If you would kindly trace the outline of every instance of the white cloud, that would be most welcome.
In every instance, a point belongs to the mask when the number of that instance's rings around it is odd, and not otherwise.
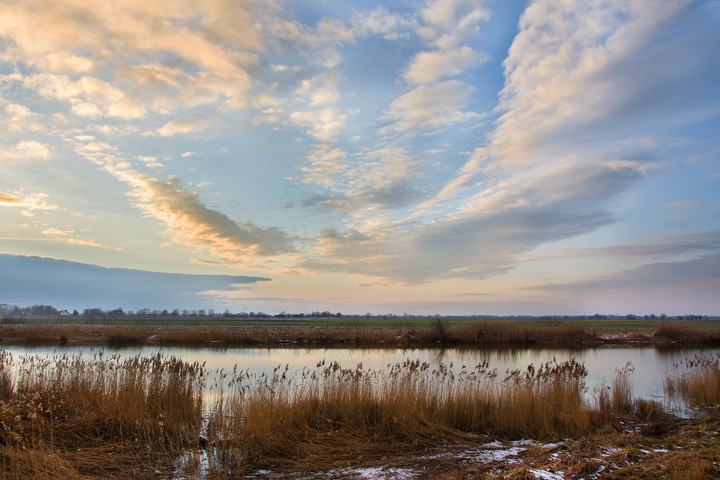
[[[477,120],[481,116],[473,112],[465,111],[465,107],[472,90],[470,86],[459,80],[449,80],[427,85],[421,85],[406,93],[393,101],[384,118],[393,122],[380,130],[380,134],[385,135],[393,133],[414,133],[419,130],[430,130],[441,129],[451,125]]]
[[[2,123],[6,123],[6,128],[11,131],[25,132],[30,131],[38,131],[44,128],[40,120],[41,116],[31,111],[31,109],[24,105],[12,103],[7,103],[4,108],[9,117]]]
[[[179,134],[187,134],[199,131],[204,127],[206,122],[204,118],[198,116],[194,116],[181,120],[171,121],[162,126],[157,132],[160,135],[165,137],[172,136]]]
[[[219,211],[206,207],[197,195],[182,185],[176,176],[164,181],[133,169],[129,163],[115,157],[110,146],[99,142],[93,144],[76,146],[77,151],[129,186],[130,190],[128,194],[134,201],[135,206],[148,216],[157,219],[167,227],[167,233],[175,243],[192,248],[208,251],[212,255],[236,266],[247,267],[257,267],[259,263],[272,261],[277,257],[293,252],[295,239],[281,230],[273,227],[261,227],[249,222],[239,224]]]
[[[139,100],[126,94],[121,90],[106,82],[97,78],[85,76],[76,81],[65,75],[47,74],[38,74],[26,77],[24,83],[27,88],[34,89],[41,95],[45,97],[70,102],[72,112],[77,115],[92,117],[101,115],[126,119],[134,119],[141,118],[146,114],[146,109]]]
[[[690,70],[677,64],[681,57],[669,57],[659,54],[656,44],[669,41],[663,37],[668,27],[665,23],[689,3],[684,0],[671,0],[660,9],[653,1],[626,2],[614,1],[601,3],[574,1],[558,3],[551,0],[536,0],[529,5],[520,19],[519,30],[504,61],[506,81],[500,95],[499,118],[485,145],[477,148],[455,178],[448,182],[432,202],[442,202],[467,189],[494,182],[527,170],[556,162],[562,163],[570,161],[582,163],[614,160],[615,151],[627,152],[627,141],[634,141],[641,126],[666,123],[670,120],[665,115],[643,115],[654,105],[666,105],[667,94],[654,86],[665,75],[667,82],[680,70],[686,80],[704,78],[702,62],[698,61]],[[676,83],[672,95],[680,95],[689,88],[689,84]],[[654,140],[643,136],[645,145]],[[678,22],[684,21],[682,15],[677,15]]]
[[[252,80],[245,67],[257,63],[256,51],[262,47],[256,12],[267,10],[252,0],[238,2],[181,0],[169,8],[127,0],[104,4],[59,0],[49,9],[44,0],[11,0],[0,6],[0,36],[11,42],[7,55],[11,61],[32,66],[37,73],[24,84],[47,97],[71,102],[71,113],[86,117],[106,116],[130,120],[144,117],[148,107],[162,113],[172,112],[179,105],[193,106],[221,101],[235,108],[245,105]],[[138,58],[146,60],[144,64],[136,65]]]
[[[49,195],[42,193],[36,193],[26,194],[23,190],[4,193],[0,191],[0,206],[15,208],[20,208],[22,216],[33,217],[36,211],[48,211],[57,210],[59,206],[47,202]]]
[[[427,6],[420,12],[425,23],[417,29],[419,33],[430,40],[438,47],[448,49],[463,41],[466,35],[474,30],[480,22],[489,20],[490,12],[484,5],[485,1],[469,0],[436,0],[428,2]]]
[[[159,162],[158,158],[154,156],[138,156],[137,159],[143,162],[147,167],[154,168],[161,168],[165,165]]]
[[[35,65],[41,70],[46,71],[72,73],[81,73],[86,74],[91,73],[95,68],[95,62],[88,58],[62,52],[53,52],[40,57],[35,60]]]
[[[457,75],[463,71],[465,67],[478,63],[484,58],[467,45],[460,48],[447,51],[427,51],[416,54],[404,75],[405,79],[412,84],[428,84],[436,82],[439,80]]]
[[[372,35],[380,35],[387,40],[395,40],[407,35],[408,32],[416,26],[416,20],[410,16],[388,11],[385,7],[380,7],[365,14],[357,13],[352,22],[356,36],[365,37]]]
[[[529,173],[527,178],[508,180],[472,200],[461,210],[435,218],[432,222],[420,223],[407,220],[371,222],[341,231],[333,230],[320,235],[315,253],[299,260],[298,267],[313,271],[345,272],[373,276],[407,284],[422,283],[445,278],[461,278],[480,279],[506,272],[514,267],[521,255],[544,243],[568,238],[589,232],[614,220],[613,215],[607,211],[608,201],[643,178],[637,165],[600,165],[582,167],[570,164],[537,176]]]
[[[290,120],[297,125],[310,128],[307,133],[320,142],[331,142],[344,128],[350,113],[346,110],[331,106],[327,107],[295,112],[290,115]]]
[[[0,157],[8,161],[31,160],[48,160],[51,156],[51,149],[49,145],[40,142],[28,140],[24,140],[19,142],[10,148],[5,150],[0,150]]]

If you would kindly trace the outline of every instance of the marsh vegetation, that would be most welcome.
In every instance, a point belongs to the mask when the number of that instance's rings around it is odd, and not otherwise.
[[[264,469],[294,471],[401,454],[411,456],[443,446],[479,444],[490,439],[509,441],[529,438],[546,441],[607,438],[608,443],[641,428],[666,436],[680,420],[666,413],[660,403],[634,398],[628,381],[629,369],[620,369],[611,382],[588,397],[585,382],[587,369],[575,360],[530,365],[522,369],[499,372],[486,363],[458,368],[409,360],[373,370],[359,365],[348,370],[335,362],[323,362],[295,373],[282,365],[266,375],[237,370],[210,377],[203,365],[160,356],[123,358],[98,354],[90,358],[62,355],[46,358],[26,356],[15,358],[4,352],[0,358],[0,457],[2,478],[233,478]],[[668,379],[668,389],[685,392],[684,382],[706,388],[717,374],[717,362],[695,360],[688,371]],[[711,397],[690,401],[714,406]],[[716,445],[703,454],[717,455]]]

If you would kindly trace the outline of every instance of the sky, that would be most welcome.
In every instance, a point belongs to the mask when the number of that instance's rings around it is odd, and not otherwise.
[[[231,311],[497,315],[650,314],[720,314],[720,0],[403,0],[350,2],[329,0],[201,0],[88,2],[84,0],[2,0],[0,10],[0,304],[51,304],[58,308],[152,309],[199,308]]]

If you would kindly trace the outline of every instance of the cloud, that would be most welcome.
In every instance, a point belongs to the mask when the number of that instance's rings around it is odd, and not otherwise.
[[[333,106],[325,106],[327,107],[294,112],[290,116],[290,120],[297,125],[310,128],[306,133],[321,142],[331,142],[345,128],[350,112]]]
[[[147,105],[159,112],[169,112],[178,104],[192,106],[220,101],[232,105],[242,105],[253,81],[245,68],[258,62],[255,52],[263,47],[256,17],[261,5],[253,0],[231,2],[216,0],[202,2],[183,0],[175,3],[171,9],[127,0],[106,4],[76,2],[72,0],[59,0],[50,4],[44,0],[11,0],[0,5],[0,36],[9,41],[8,55],[12,61],[30,66],[38,73],[29,76],[24,85],[46,97],[71,102],[72,114],[87,117],[106,116],[125,119],[135,119],[145,117]],[[130,91],[141,96],[137,99]]]
[[[499,116],[486,144],[475,149],[468,161],[428,205],[442,202],[468,189],[553,162],[565,162],[570,155],[578,162],[612,161],[617,152],[627,155],[629,141],[651,128],[671,128],[676,116],[668,116],[667,112],[691,111],[717,95],[713,90],[713,79],[720,79],[720,67],[715,60],[707,57],[708,45],[720,43],[720,36],[711,25],[718,12],[703,12],[705,6],[680,0],[667,2],[662,10],[650,1],[591,3],[574,1],[558,4],[550,0],[536,0],[530,4],[521,17],[517,34],[504,63],[506,82],[500,94]],[[637,152],[656,150],[657,138],[644,137],[644,142],[635,146]]]
[[[24,105],[13,103],[9,103],[5,105],[4,109],[8,116],[5,121],[7,129],[11,131],[24,132],[42,130],[44,127],[40,121],[40,115],[37,114],[31,111],[31,109]]]
[[[70,102],[72,113],[80,116],[93,117],[101,115],[120,118],[125,120],[141,118],[145,115],[146,109],[140,101],[107,82],[93,77],[84,76],[75,82],[68,75],[47,74],[36,74],[25,78],[24,85],[28,88],[35,90],[43,97]]]
[[[157,131],[158,134],[165,137],[173,136],[179,134],[185,134],[197,132],[206,126],[208,122],[207,119],[199,115],[195,115],[182,120],[176,120],[168,122]]]
[[[569,238],[589,232],[615,220],[607,210],[607,202],[615,195],[625,190],[642,178],[643,174],[632,164],[579,167],[571,164],[538,178],[517,180],[499,187],[453,214],[442,216],[426,223],[415,221],[380,222],[342,231],[329,230],[320,235],[314,253],[298,259],[297,267],[309,270],[351,273],[382,278],[405,284],[423,283],[446,278],[483,279],[506,272],[515,267],[521,255],[544,243]]]
[[[391,102],[381,121],[392,122],[379,130],[380,135],[399,133],[415,136],[420,131],[436,130],[461,123],[466,123],[482,117],[466,108],[473,88],[462,80],[452,78],[462,73],[466,67],[476,64],[489,57],[476,51],[468,45],[462,45],[480,21],[489,20],[489,11],[477,2],[464,0],[435,0],[428,3],[421,13],[422,20],[416,28],[418,34],[426,39],[434,50],[420,52],[414,56],[403,74],[404,78],[412,88]]]
[[[411,132],[419,130],[435,130],[459,123],[463,123],[479,119],[482,115],[464,110],[473,88],[459,80],[449,80],[427,85],[421,85],[397,98],[390,104],[389,109],[385,114],[384,119],[393,123],[380,129],[380,135],[402,132]]]
[[[218,289],[231,291],[241,286],[270,280],[268,278],[227,275],[194,275],[165,273],[115,268],[105,268],[99,266],[46,258],[0,254],[0,268],[5,274],[0,279],[0,290],[3,296],[2,301],[17,304],[51,304],[59,308],[78,309],[97,307],[108,309],[121,306],[127,309],[149,308],[154,309],[197,308],[198,301],[204,302],[201,292]],[[204,303],[212,308],[213,303]],[[209,297],[206,302],[213,301]]]
[[[156,219],[166,225],[168,233],[176,243],[209,251],[212,255],[238,266],[254,266],[255,262],[272,260],[279,256],[294,252],[295,238],[275,227],[261,227],[249,222],[239,224],[220,212],[205,206],[197,195],[182,185],[176,176],[164,181],[139,172],[131,168],[128,162],[115,158],[111,146],[97,142],[89,144],[80,144],[76,146],[77,151],[132,188],[128,194],[134,200],[134,204],[146,215]]]
[[[455,76],[462,72],[467,66],[476,64],[483,60],[487,60],[489,57],[478,54],[471,48],[466,45],[458,49],[447,51],[425,51],[420,53],[415,56],[404,74],[404,78],[411,84],[425,84],[434,83],[441,79]]]
[[[572,255],[591,255],[625,257],[659,257],[663,258],[703,254],[720,251],[720,230],[711,230],[660,237],[651,242],[628,245],[615,245],[599,248],[578,250],[564,253]]]
[[[37,193],[25,194],[21,189],[20,191],[7,193],[0,192],[0,206],[15,208],[20,208],[22,216],[33,217],[36,211],[46,211],[57,210],[59,206],[47,202],[48,195],[43,193]]]
[[[75,231],[71,229],[66,229],[62,230],[54,227],[49,227],[42,230],[42,234],[59,238],[68,244],[80,246],[107,249],[112,249],[118,251],[122,251],[122,248],[114,247],[100,243],[94,240],[84,239],[77,236]]]
[[[15,145],[8,149],[0,150],[0,157],[6,161],[33,160],[46,160],[50,158],[51,154],[51,147],[48,145],[40,142],[24,140],[19,142]]]
[[[161,168],[165,165],[159,162],[158,158],[154,156],[137,156],[136,158],[144,163],[147,167],[152,168]]]
[[[579,282],[560,284],[537,285],[527,289],[568,297],[575,302],[596,306],[605,301],[607,312],[607,299],[612,297],[612,308],[635,312],[642,311],[675,314],[702,313],[716,315],[719,307],[717,292],[720,282],[720,252],[717,252],[686,260],[650,263],[631,269]]]
[[[390,12],[384,7],[380,7],[367,13],[356,13],[352,23],[355,35],[359,37],[365,37],[373,35],[380,35],[387,40],[396,40],[402,37],[408,36],[408,32],[416,27],[416,20],[410,16],[395,12]]]
[[[355,154],[350,162],[344,151],[326,146],[316,146],[308,151],[307,156],[311,160],[311,164],[302,168],[301,182],[318,184],[325,189],[305,196],[300,205],[311,208],[318,207],[322,210],[336,210],[351,215],[353,223],[361,223],[367,217],[375,217],[377,222],[379,212],[407,207],[424,193],[420,184],[420,160],[409,153],[407,149],[402,147],[392,147],[380,148]]]
[[[465,36],[476,28],[477,24],[490,19],[490,11],[485,6],[483,1],[479,2],[475,0],[436,0],[428,2],[426,7],[420,12],[424,23],[418,30],[421,35],[427,38],[440,47],[445,48],[451,47],[464,40]]]
[[[276,228],[257,226],[251,223],[238,224],[222,213],[204,206],[196,194],[190,192],[175,178],[165,182],[131,171],[118,172],[120,180],[125,181],[133,187],[130,194],[135,200],[137,206],[146,214],[163,222],[175,240],[186,245],[205,248],[218,257],[239,264],[252,264],[260,257],[272,257],[293,252],[293,238]]]

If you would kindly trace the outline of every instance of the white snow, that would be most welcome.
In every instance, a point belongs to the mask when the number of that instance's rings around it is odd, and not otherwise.
[[[475,458],[483,462],[490,462],[494,461],[505,460],[507,457],[516,456],[525,451],[525,448],[517,447],[506,448],[508,449],[496,450],[486,450],[477,452]]]
[[[540,470],[530,469],[529,472],[538,478],[545,480],[563,480],[563,475],[554,473],[544,470]]]
[[[388,466],[384,466],[380,467],[373,467],[357,469],[350,468],[327,473],[335,475],[347,476],[352,475],[365,480],[388,480],[392,479],[403,480],[410,480],[416,477],[417,473],[408,469],[392,468]]]
[[[487,443],[482,445],[482,447],[489,448],[503,448],[504,446],[505,445],[501,442],[497,440],[494,441],[489,443]]]

